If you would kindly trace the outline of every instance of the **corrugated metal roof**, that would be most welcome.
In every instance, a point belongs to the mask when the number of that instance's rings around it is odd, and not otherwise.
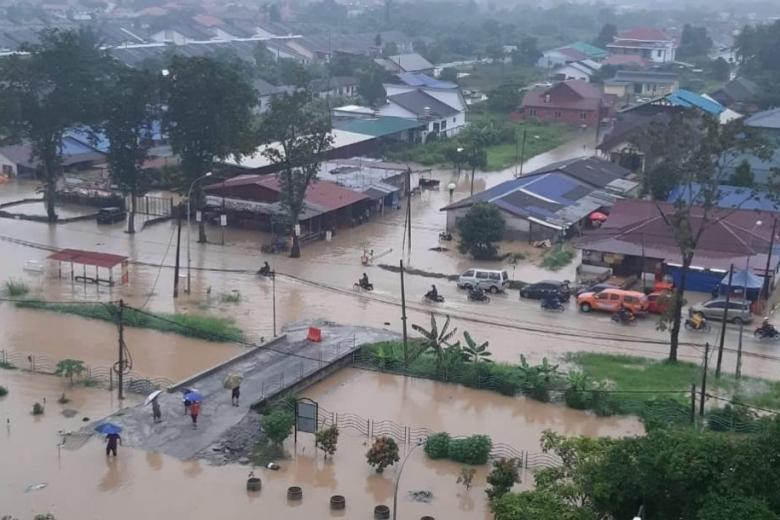
[[[424,126],[428,123],[414,120],[390,116],[379,116],[375,118],[361,119],[355,119],[343,121],[334,121],[333,126],[338,129],[350,132],[380,137],[393,134],[418,127]]]

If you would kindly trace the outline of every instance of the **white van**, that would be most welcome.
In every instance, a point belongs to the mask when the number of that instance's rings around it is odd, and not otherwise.
[[[482,290],[488,290],[494,293],[502,291],[508,287],[509,283],[509,279],[506,271],[472,268],[460,275],[457,284],[459,288],[464,288],[468,289],[479,286]]]

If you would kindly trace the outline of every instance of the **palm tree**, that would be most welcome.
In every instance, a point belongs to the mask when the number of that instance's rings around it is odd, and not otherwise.
[[[439,330],[435,315],[431,312],[431,327],[429,331],[418,325],[413,323],[412,328],[424,337],[424,351],[432,349],[436,357],[437,372],[441,373],[443,367],[445,352],[445,347],[451,347],[450,340],[457,332],[457,328],[449,329],[451,320],[449,316],[446,316],[446,320],[440,332]]]
[[[481,361],[486,362],[493,362],[489,359],[492,354],[488,349],[489,342],[485,342],[479,345],[475,342],[468,331],[464,331],[463,333],[466,344],[462,349],[463,352],[467,361],[477,363]]]

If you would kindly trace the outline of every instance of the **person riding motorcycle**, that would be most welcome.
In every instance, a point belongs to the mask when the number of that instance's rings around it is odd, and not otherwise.
[[[769,336],[774,336],[778,334],[777,329],[769,321],[769,317],[764,317],[762,324],[759,329],[764,335]]]
[[[366,273],[363,273],[362,277],[360,278],[358,284],[359,282],[360,287],[364,289],[367,289],[370,285],[369,279]]]
[[[478,285],[470,289],[469,294],[470,292],[469,297],[475,300],[480,300],[484,299],[484,292],[482,288]]]
[[[436,287],[434,283],[431,287],[431,291],[430,289],[425,295],[425,297],[431,300],[437,300],[439,296],[439,295]]]
[[[632,311],[625,306],[623,305],[618,312],[618,316],[620,320],[620,321],[625,322],[632,321],[630,320],[634,319],[634,315]]]
[[[692,328],[697,330],[703,328],[706,323],[706,319],[701,312],[694,312],[690,320]]]
[[[265,261],[263,266],[262,266],[258,272],[258,274],[265,276],[268,276],[271,272],[271,268],[267,261]]]
[[[557,295],[553,294],[545,294],[543,298],[542,303],[544,308],[555,309],[559,308],[562,304],[560,299]]]

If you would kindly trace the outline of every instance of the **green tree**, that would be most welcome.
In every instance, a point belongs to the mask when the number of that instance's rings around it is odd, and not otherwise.
[[[507,114],[516,110],[520,104],[521,98],[519,90],[516,85],[508,84],[499,86],[488,92],[487,106],[490,111]]]
[[[324,452],[326,459],[329,454],[332,457],[336,452],[339,433],[338,427],[334,424],[326,428],[318,430],[315,434],[315,442],[317,447]]]
[[[681,58],[688,58],[702,56],[706,56],[709,51],[712,47],[713,43],[708,35],[705,27],[696,27],[685,23],[681,36],[680,44],[677,51],[677,55]]]
[[[743,160],[735,170],[729,181],[730,185],[741,187],[753,187],[754,183],[754,178],[751,167],[747,160]]]
[[[366,454],[366,458],[369,465],[376,468],[376,473],[382,473],[385,468],[399,461],[399,452],[398,445],[392,437],[377,437],[372,446]]]
[[[728,81],[730,77],[730,70],[731,68],[728,62],[724,58],[720,57],[716,59],[709,62],[709,72],[711,77],[716,80],[721,81]]]
[[[722,194],[720,184],[741,154],[749,153],[761,158],[768,158],[772,148],[751,129],[736,121],[723,125],[715,118],[693,111],[683,111],[673,114],[668,123],[653,124],[637,143],[648,151],[646,164],[650,172],[663,172],[666,177],[675,177],[676,183],[688,196],[678,197],[671,206],[657,204],[659,215],[679,250],[682,265],[680,280],[674,290],[669,357],[670,361],[677,361],[684,295],[687,285],[688,273],[703,233],[731,213],[718,207]],[[746,193],[742,204],[753,197],[754,193]],[[776,183],[769,181],[774,192]]]
[[[142,168],[153,140],[153,123],[159,114],[157,80],[150,72],[128,68],[121,65],[116,65],[103,94],[104,107],[102,129],[109,142],[108,155],[108,164],[113,182],[117,184],[124,194],[130,196],[130,209],[128,221],[128,233],[135,233],[134,220],[136,209],[136,197],[144,192],[146,187],[142,173]]]
[[[295,423],[295,419],[293,413],[287,410],[276,408],[262,418],[262,427],[268,439],[276,445],[280,445],[290,434]]]
[[[63,138],[67,131],[79,127],[87,127],[98,123],[100,115],[100,87],[107,71],[108,57],[100,48],[94,33],[86,28],[78,31],[45,30],[40,35],[40,42],[33,45],[25,45],[20,49],[27,54],[15,54],[5,58],[0,69],[0,136],[7,142],[27,141],[31,144],[33,157],[40,162],[40,173],[44,186],[44,199],[48,220],[53,223],[57,220],[56,207],[57,186],[63,175],[61,151]]]
[[[431,327],[427,330],[418,324],[413,324],[412,328],[423,336],[423,351],[432,350],[436,358],[437,371],[440,375],[443,371],[446,347],[447,348],[452,346],[451,340],[457,332],[457,328],[450,329],[451,318],[448,315],[443,326],[440,331],[435,315],[431,312]]]
[[[497,499],[493,505],[496,520],[597,520],[597,516],[569,504],[561,497],[544,491],[535,490],[518,493],[507,493]]]
[[[394,42],[390,41],[385,43],[382,48],[382,55],[384,58],[388,58],[392,56],[395,56],[399,54],[398,45]]]
[[[387,95],[383,85],[386,73],[382,68],[375,64],[371,64],[358,72],[358,82],[357,91],[366,104],[372,107],[376,107],[385,104]]]
[[[542,56],[541,52],[538,48],[538,39],[529,36],[522,39],[517,50],[512,53],[512,60],[513,64],[531,66],[535,65]]]
[[[330,149],[333,139],[330,129],[328,114],[313,111],[308,105],[312,95],[306,90],[300,89],[293,93],[275,97],[271,104],[271,108],[262,123],[261,134],[265,142],[278,142],[278,146],[267,147],[262,154],[278,167],[277,177],[281,187],[281,202],[292,236],[291,258],[300,258],[300,243],[295,228],[303,208],[306,192],[311,183],[315,181],[325,152]]]
[[[520,480],[518,471],[519,461],[512,459],[501,459],[493,462],[493,468],[487,478],[487,482],[491,487],[485,490],[491,501],[495,501],[510,491],[514,485]]]
[[[282,84],[300,87],[305,87],[313,79],[312,76],[304,65],[293,59],[285,58],[280,58],[277,62],[279,80]]]
[[[170,67],[167,86],[168,97],[164,120],[173,151],[180,157],[183,176],[182,182],[177,188],[187,192],[191,183],[213,169],[214,162],[232,156],[239,159],[255,150],[256,141],[252,126],[253,116],[252,109],[258,103],[254,89],[235,68],[207,57],[186,57],[174,56]],[[193,191],[194,205],[197,209],[203,205],[203,192],[201,183],[197,183]],[[201,219],[199,230],[199,242],[206,242],[205,219]]]
[[[453,83],[457,83],[458,79],[458,70],[453,67],[444,67],[439,75],[439,79],[443,81],[448,81]]]
[[[55,374],[67,378],[72,386],[74,383],[74,377],[79,376],[86,371],[86,368],[83,361],[72,359],[63,359],[58,362],[55,369]]]
[[[470,254],[476,259],[490,259],[496,256],[498,249],[493,243],[502,240],[505,228],[505,221],[500,211],[492,204],[481,202],[473,205],[462,219],[458,221],[457,226],[459,233],[459,249],[461,253]]]
[[[593,45],[599,48],[606,49],[607,45],[613,42],[614,38],[617,34],[617,28],[614,24],[610,23],[605,23],[602,27],[598,35],[593,41]]]
[[[484,362],[491,362],[490,356],[492,356],[492,353],[488,351],[489,342],[486,341],[481,344],[477,344],[467,330],[463,332],[465,344],[462,349],[467,361],[475,363]]]

